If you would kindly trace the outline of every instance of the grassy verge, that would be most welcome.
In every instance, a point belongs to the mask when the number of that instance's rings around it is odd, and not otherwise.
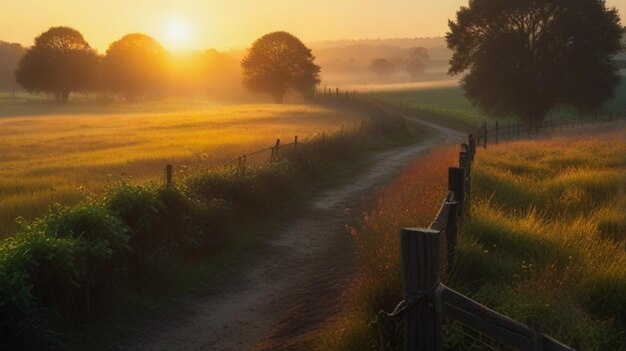
[[[456,258],[447,284],[486,305],[511,317],[534,327],[577,349],[592,350],[626,350],[626,294],[626,219],[624,212],[626,201],[626,144],[623,132],[605,132],[600,134],[560,137],[549,140],[515,142],[479,151],[473,172],[473,195],[472,216],[463,226]],[[369,323],[380,308],[390,311],[401,298],[398,229],[404,226],[428,225],[445,193],[445,173],[448,166],[455,163],[456,150],[443,150],[420,161],[395,183],[381,193],[375,210],[366,214],[363,226],[352,231],[359,247],[361,274],[348,294],[346,308],[327,328],[311,338],[313,347],[320,350],[366,350],[397,349],[399,338],[381,341],[378,329]],[[485,342],[498,350],[501,346],[453,323],[446,323],[446,348],[457,350],[482,350]]]
[[[302,145],[298,155],[263,166],[251,168],[243,175],[235,175],[232,169],[197,168],[177,174],[175,185],[169,189],[155,183],[137,184],[122,182],[111,187],[101,196],[86,199],[78,205],[70,207],[55,205],[42,217],[33,221],[23,221],[17,234],[0,242],[0,332],[3,346],[11,348],[50,349],[82,348],[76,345],[94,345],[94,340],[106,350],[123,332],[124,328],[147,314],[156,313],[167,307],[171,298],[219,273],[219,268],[232,261],[235,253],[261,240],[250,233],[250,228],[293,209],[293,204],[303,200],[315,187],[326,186],[337,180],[335,175],[352,171],[367,154],[377,149],[414,140],[416,131],[407,131],[404,122],[374,111],[365,137],[346,135],[329,136]]]

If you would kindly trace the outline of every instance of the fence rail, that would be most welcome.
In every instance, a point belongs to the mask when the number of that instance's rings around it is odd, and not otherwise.
[[[448,263],[454,258],[459,227],[470,214],[472,164],[478,147],[487,147],[488,140],[492,140],[496,144],[503,138],[520,137],[543,130],[554,130],[569,126],[584,125],[584,121],[577,123],[574,118],[549,121],[533,126],[523,123],[507,123],[503,128],[497,121],[491,129],[485,123],[475,133],[468,136],[468,142],[461,144],[459,155],[459,167],[448,167],[448,192],[436,217],[428,228],[405,228],[400,231],[403,281],[405,299],[399,303],[393,313],[380,312],[376,320],[380,323],[392,321],[396,324],[400,318],[404,318],[404,351],[424,350],[443,350],[443,320],[447,318],[458,322],[470,329],[509,347],[525,351],[570,351],[574,350],[539,331],[490,309],[443,284],[448,272]],[[610,122],[617,118],[613,114],[605,118],[594,118],[591,125],[604,121]],[[389,332],[381,329],[381,335]]]

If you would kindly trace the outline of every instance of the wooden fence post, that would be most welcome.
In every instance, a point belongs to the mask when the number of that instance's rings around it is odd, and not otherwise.
[[[464,204],[465,198],[465,189],[464,187],[465,183],[464,179],[465,175],[465,169],[458,167],[449,167],[448,174],[448,189],[454,193],[454,197],[455,201],[459,202],[458,215],[461,219],[464,214],[464,210],[465,206]]]
[[[484,122],[483,129],[484,130],[483,143],[484,149],[488,148],[487,147],[487,137],[488,135],[487,122]]]
[[[471,160],[473,160],[475,156],[476,144],[476,142],[475,138],[473,134],[469,134],[468,138],[469,142],[469,146],[470,156]]]
[[[459,166],[464,169],[463,187],[464,187],[463,209],[465,218],[470,216],[470,188],[471,162],[468,155],[464,152],[461,152],[459,159]]]
[[[295,155],[297,151],[298,141],[298,137],[297,134],[294,138],[294,149],[293,147],[294,155]]]
[[[339,88],[336,88],[336,97],[338,101],[340,97],[339,92]]]
[[[275,144],[273,148],[272,149],[270,160],[271,161],[278,157],[278,154],[280,146],[280,139],[277,139]]]
[[[440,232],[432,229],[417,229],[412,228],[401,230],[401,247],[404,285],[405,303],[412,307],[408,309],[404,319],[405,329],[405,351],[428,350],[439,351],[443,350],[443,313],[440,290],[440,249],[439,245],[440,237]]]
[[[498,145],[499,129],[499,124],[497,120],[495,123],[495,137],[494,142],[495,140],[495,145]]]
[[[459,203],[455,200],[450,206],[450,210],[446,227],[446,244],[447,256],[446,260],[447,264],[447,267],[449,267],[454,258],[456,252],[458,229],[458,219]]]
[[[167,188],[170,188],[172,184],[172,172],[173,168],[172,165],[168,164],[167,163],[165,170],[165,184]]]

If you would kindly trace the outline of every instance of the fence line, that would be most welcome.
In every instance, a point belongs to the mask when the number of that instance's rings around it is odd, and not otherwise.
[[[499,121],[495,121],[491,127],[485,122],[475,131],[474,138],[477,144],[486,148],[489,143],[497,144],[504,139],[518,139],[524,136],[530,137],[542,133],[547,133],[551,131],[562,130],[569,127],[572,128],[577,126],[594,125],[599,123],[616,121],[626,118],[626,113],[616,114],[611,112],[601,115],[590,115],[587,119],[582,115],[577,118],[574,116],[562,117],[541,122],[537,124],[517,121],[513,122],[507,121],[506,125],[502,125]]]
[[[445,318],[456,321],[469,328],[509,347],[525,351],[572,351],[573,349],[534,329],[492,310],[441,283],[448,273],[448,264],[455,256],[458,229],[464,220],[470,216],[472,164],[479,146],[486,148],[489,140],[493,139],[496,145],[503,138],[535,133],[544,130],[576,126],[574,118],[551,121],[533,126],[519,122],[512,124],[508,122],[504,128],[497,121],[491,129],[484,123],[475,133],[468,136],[468,142],[461,144],[459,155],[459,167],[448,167],[448,192],[436,217],[428,228],[404,228],[400,232],[403,283],[405,299],[399,303],[393,313],[380,312],[376,320],[383,334],[389,332],[387,323],[397,324],[400,318],[404,319],[404,351],[427,350],[443,350],[443,322]],[[592,125],[598,122],[615,120],[615,116],[611,115],[603,119],[594,118]]]

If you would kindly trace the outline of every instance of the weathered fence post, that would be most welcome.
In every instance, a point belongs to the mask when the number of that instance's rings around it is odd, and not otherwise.
[[[446,227],[446,244],[447,256],[446,260],[448,268],[454,258],[456,250],[458,229],[458,219],[459,203],[455,200],[450,206],[450,210]]]
[[[499,131],[499,124],[497,120],[495,123],[495,137],[494,142],[495,140],[495,145],[498,145]]]
[[[248,156],[244,155],[242,157],[241,170],[241,174],[239,175],[244,175],[245,171],[245,169],[247,157]]]
[[[270,160],[271,161],[272,161],[277,158],[280,146],[280,139],[277,139],[275,144],[273,148],[272,149]]]
[[[463,209],[465,218],[470,216],[469,201],[470,203],[470,185],[471,163],[468,154],[464,152],[461,152],[459,158],[459,166],[465,170],[464,175],[463,183],[465,192],[464,195],[464,207]]]
[[[339,92],[339,88],[336,88],[336,97],[338,101],[340,97]]]
[[[167,163],[165,170],[165,184],[167,188],[170,188],[172,184],[172,172],[173,168],[172,165],[168,164]]]
[[[484,122],[483,129],[484,130],[483,143],[484,149],[488,148],[487,147],[487,137],[488,135],[487,122]]]
[[[476,144],[476,142],[475,138],[473,134],[469,134],[468,138],[469,142],[469,146],[470,156],[471,160],[473,160],[475,156]]]
[[[440,289],[440,253],[439,240],[440,232],[432,229],[422,229],[409,228],[401,230],[401,245],[405,302],[408,307],[405,317],[405,351],[428,350],[439,351],[443,349],[443,313]]]
[[[455,200],[459,202],[458,213],[460,219],[464,215],[465,201],[465,183],[464,179],[465,175],[465,169],[458,167],[449,167],[448,176],[448,190],[454,192]]]
[[[297,134],[294,138],[294,146],[293,150],[294,152],[294,156],[297,152],[298,142],[298,137]]]

